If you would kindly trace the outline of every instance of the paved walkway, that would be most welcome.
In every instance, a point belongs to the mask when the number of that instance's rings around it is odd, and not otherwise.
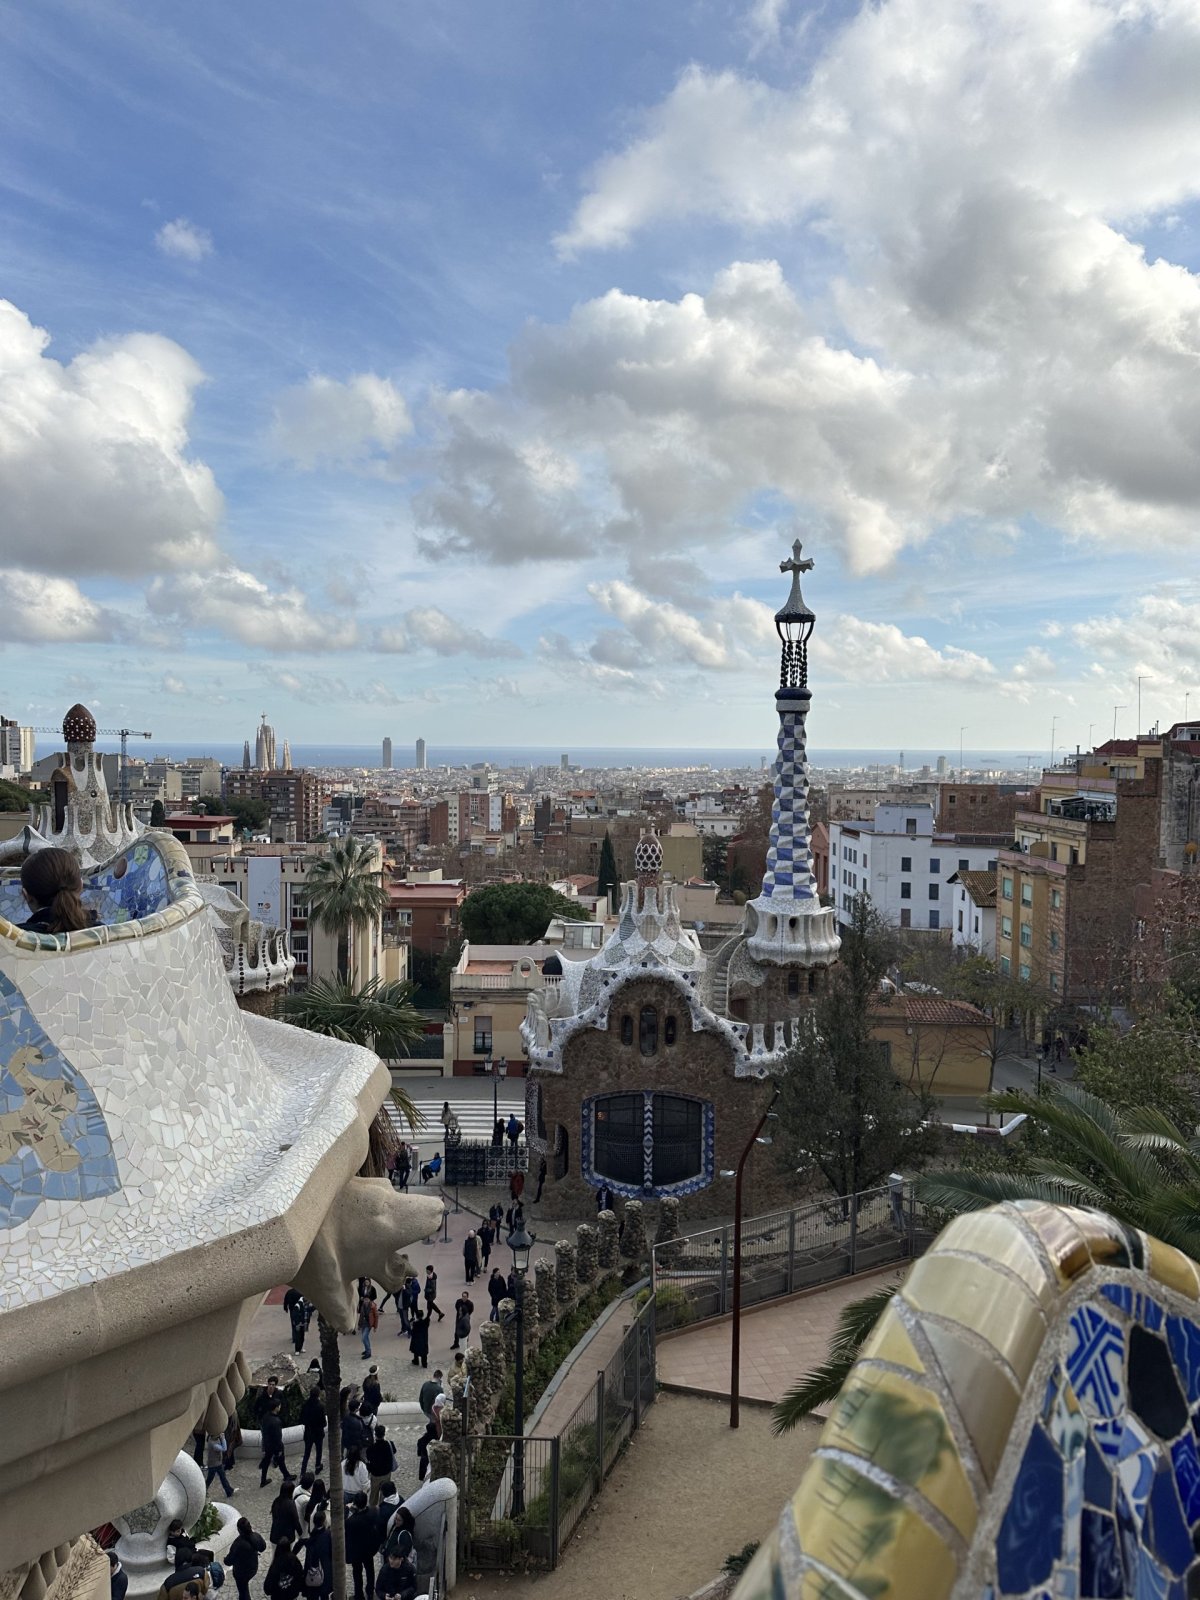
[[[740,1397],[773,1404],[806,1373],[823,1363],[839,1316],[844,1306],[892,1280],[902,1280],[904,1268],[840,1279],[824,1288],[742,1314],[741,1330]],[[658,1341],[657,1368],[659,1383],[706,1396],[729,1397],[731,1377],[731,1319],[711,1319],[691,1330]]]

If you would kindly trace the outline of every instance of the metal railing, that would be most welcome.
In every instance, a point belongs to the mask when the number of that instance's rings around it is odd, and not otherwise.
[[[884,1186],[846,1197],[833,1197],[742,1221],[742,1308],[924,1253],[941,1223],[917,1197],[911,1182]],[[726,1224],[655,1245],[652,1250],[652,1278],[659,1334],[727,1313],[732,1309],[733,1224]]]
[[[494,1146],[489,1142],[460,1140],[457,1145],[445,1140],[445,1162],[441,1180],[444,1185],[506,1185],[512,1171],[529,1171],[528,1147],[522,1139],[515,1152],[507,1139],[502,1146]]]
[[[459,1505],[460,1563],[474,1570],[554,1569],[565,1546],[655,1397],[655,1301],[651,1298],[638,1310],[619,1347],[557,1436],[469,1435],[462,1439]],[[520,1454],[524,1492],[518,1493],[513,1469]]]

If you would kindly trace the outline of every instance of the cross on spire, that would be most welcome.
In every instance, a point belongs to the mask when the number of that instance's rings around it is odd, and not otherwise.
[[[797,580],[800,574],[814,569],[814,560],[810,558],[801,558],[802,542],[798,539],[793,542],[791,558],[780,563],[780,572],[792,572]]]

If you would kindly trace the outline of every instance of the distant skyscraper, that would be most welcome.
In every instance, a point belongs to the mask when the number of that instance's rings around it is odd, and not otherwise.
[[[243,763],[242,761],[243,770],[247,771],[251,770],[251,753],[249,740],[244,741]]]
[[[946,756],[939,756],[937,759],[936,768],[938,776],[946,776],[948,764]]]
[[[565,752],[561,754],[560,761],[561,770],[565,771],[569,770],[569,754]]]
[[[292,762],[289,743],[285,740],[282,747],[281,770],[289,773],[292,769]]]
[[[382,766],[384,770],[391,770],[393,766],[393,747],[391,737],[385,737],[382,742]]]
[[[424,738],[417,738],[415,748],[416,764],[417,770],[425,770],[427,765],[426,754],[426,742]]]
[[[274,729],[266,721],[265,711],[256,736],[255,768],[260,771],[274,770],[276,765],[276,739]]]

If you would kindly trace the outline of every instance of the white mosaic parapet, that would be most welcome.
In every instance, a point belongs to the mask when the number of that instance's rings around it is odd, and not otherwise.
[[[237,994],[285,988],[292,978],[295,963],[286,932],[252,918],[248,906],[239,896],[213,880],[198,881],[198,888],[207,906],[209,920],[224,956],[227,979]]]

